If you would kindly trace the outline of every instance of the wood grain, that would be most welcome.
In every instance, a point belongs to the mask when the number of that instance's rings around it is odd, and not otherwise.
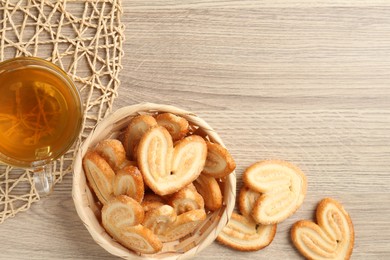
[[[194,112],[203,118],[218,131],[237,162],[238,188],[241,184],[241,175],[244,169],[257,160],[275,158],[288,160],[300,166],[307,175],[309,184],[307,196],[303,205],[296,214],[279,225],[275,240],[267,249],[251,253],[239,253],[215,243],[200,254],[196,259],[302,259],[288,238],[291,225],[299,219],[312,219],[316,203],[323,197],[330,196],[341,201],[351,216],[355,227],[356,243],[351,259],[390,259],[390,129],[390,2],[378,0],[366,1],[307,1],[303,0],[281,1],[226,1],[218,0],[178,1],[174,0],[158,1],[123,1],[124,14],[122,19],[126,26],[126,38],[119,96],[115,102],[115,108],[147,101],[175,105]],[[0,259],[115,259],[96,244],[78,219],[71,196],[71,176],[66,176],[53,195],[37,203],[27,212],[23,213],[1,225]]]

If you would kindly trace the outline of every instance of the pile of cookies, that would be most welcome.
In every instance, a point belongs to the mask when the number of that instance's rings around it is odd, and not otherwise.
[[[238,207],[241,214],[233,212],[230,221],[217,238],[219,242],[234,249],[242,251],[257,251],[267,246],[273,241],[276,231],[277,225],[296,212],[303,202],[307,188],[307,181],[303,172],[297,167],[288,162],[276,160],[270,160],[256,163],[247,168],[243,175],[243,182],[238,199]],[[348,259],[352,253],[354,241],[354,230],[350,217],[339,202],[330,198],[325,198],[318,204],[316,214],[317,223],[306,220],[296,221],[291,230],[291,240],[301,254],[309,259]]]
[[[214,215],[218,218],[222,208],[233,208],[231,201],[224,206],[223,188],[233,176],[228,176],[236,167],[234,160],[226,148],[215,142],[200,127],[180,116],[170,113],[149,112],[134,117],[120,132],[119,136],[103,140],[87,151],[82,160],[82,165],[90,188],[96,196],[93,200],[97,202],[97,214],[102,226],[113,239],[127,248],[139,254],[151,254],[173,250],[168,244],[184,241],[200,230],[210,228],[201,225],[212,222],[209,217]],[[255,163],[246,169],[243,175],[243,184],[237,197],[239,213],[234,211],[229,221],[216,238],[221,243],[239,251],[255,251],[270,245],[276,234],[277,225],[293,215],[303,203],[307,190],[307,180],[305,174],[296,166],[288,162],[277,160],[268,160]],[[291,227],[291,241],[301,254],[308,259],[349,259],[352,253],[354,242],[354,230],[350,216],[338,201],[326,197],[318,204],[316,212],[316,222],[305,220],[298,221]]]
[[[94,147],[88,150],[83,159],[83,168],[90,187],[99,201],[101,217],[101,222],[106,231],[118,242],[124,246],[138,253],[151,254],[161,251],[165,242],[176,241],[191,235],[207,217],[211,213],[223,207],[223,194],[222,189],[225,179],[236,167],[233,158],[225,148],[202,134],[200,128],[190,123],[184,118],[170,113],[157,113],[152,115],[147,114],[134,117],[118,138],[102,140]]]

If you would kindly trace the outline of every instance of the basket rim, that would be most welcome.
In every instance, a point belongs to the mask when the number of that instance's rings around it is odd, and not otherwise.
[[[175,106],[150,103],[140,103],[133,105],[122,107],[110,114],[104,119],[95,125],[95,126],[81,145],[74,161],[73,175],[72,194],[73,201],[78,215],[81,220],[96,243],[113,255],[126,259],[180,259],[194,256],[213,242],[219,233],[229,220],[233,211],[235,205],[236,189],[236,172],[234,171],[228,175],[226,182],[229,188],[225,195],[228,194],[224,199],[227,203],[219,221],[210,233],[193,248],[183,253],[174,252],[170,255],[166,257],[158,257],[159,253],[152,255],[141,255],[122,246],[115,242],[115,246],[107,241],[108,237],[112,240],[99,223],[101,229],[97,231],[95,227],[98,221],[96,217],[88,206],[83,205],[82,201],[86,200],[86,178],[82,166],[82,159],[89,148],[94,146],[94,142],[100,141],[98,134],[107,137],[115,131],[116,127],[129,120],[140,113],[165,112],[169,112],[180,115],[196,125],[200,126],[208,135],[211,135],[214,141],[226,147],[220,137],[208,123],[193,113]]]

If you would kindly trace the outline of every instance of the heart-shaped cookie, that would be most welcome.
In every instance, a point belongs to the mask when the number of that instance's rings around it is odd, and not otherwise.
[[[207,154],[207,145],[203,138],[193,135],[182,139],[173,146],[172,138],[167,130],[163,126],[158,126],[150,129],[143,135],[139,143],[137,151],[137,158],[139,167],[143,175],[145,183],[157,194],[162,196],[176,192],[189,184],[198,177],[204,166]]]
[[[177,140],[181,139],[186,136],[189,130],[189,125],[188,121],[184,118],[173,114],[171,113],[164,113],[156,116],[156,120],[158,124],[166,128],[171,135],[173,140]]]
[[[163,242],[168,242],[177,240],[187,235],[196,230],[200,223],[204,221],[207,217],[206,213],[204,209],[199,209],[195,210],[188,211],[177,216],[176,220],[172,223],[166,227],[166,229],[162,233],[158,235],[159,239]]]
[[[269,245],[272,241],[275,235],[277,226],[276,224],[272,225],[257,225],[252,219],[233,212],[232,216],[228,223],[223,229],[218,236],[217,240],[221,243],[234,249],[241,251],[256,251],[261,249]]]
[[[102,157],[106,160],[113,170],[119,169],[126,159],[126,153],[122,143],[118,140],[114,139],[107,139],[100,142],[99,143],[95,149],[96,152]]]
[[[143,200],[144,192],[144,184],[142,176],[140,172],[137,167],[129,165],[117,171],[114,181],[113,190],[115,196],[122,195],[126,195],[133,198],[138,202],[140,202]]]
[[[207,142],[207,157],[205,165],[202,173],[210,176],[216,178],[222,178],[230,174],[236,167],[235,161],[231,155],[226,148],[217,143]]]
[[[261,194],[258,192],[252,190],[244,185],[244,186],[241,187],[238,199],[238,206],[241,214],[246,217],[250,216],[251,218],[251,215],[253,208]]]
[[[93,190],[101,203],[105,204],[113,198],[113,184],[115,177],[115,173],[105,159],[100,156],[97,152],[93,151],[88,151],[83,159],[83,167],[90,186]]]
[[[144,218],[144,212],[141,205],[133,199],[125,195],[119,195],[107,203],[102,210],[102,223],[106,231],[117,241],[126,247],[140,253],[155,253],[161,250],[162,244],[156,235],[149,229],[141,225]]]
[[[177,217],[176,210],[170,206],[168,205],[161,205],[163,206],[152,209],[147,212],[146,211],[145,217],[143,223],[144,226],[150,229],[153,233],[158,235],[160,234],[164,234],[169,226],[170,226],[175,222]]]
[[[277,224],[265,225],[257,224],[251,215],[253,207],[260,195],[260,193],[253,191],[245,186],[241,187],[238,202],[238,206],[242,215],[233,212],[232,217],[219,235],[217,240],[223,244],[237,250],[244,251],[257,251],[269,245],[272,241],[275,235],[277,227]]]
[[[125,226],[120,229],[114,226],[110,227],[105,227],[106,229],[115,240],[127,248],[133,250],[138,253],[152,254],[159,252],[162,248],[163,244],[155,234],[149,229],[140,224],[135,226]]]
[[[150,192],[146,193],[145,193],[144,197],[141,203],[141,205],[143,208],[145,212],[158,208],[166,204],[163,198],[160,196]]]
[[[335,200],[330,198],[325,198],[317,205],[316,216],[317,224],[313,222],[305,220],[301,220],[294,224],[291,230],[291,237],[294,244],[303,256],[309,259],[349,259],[352,253],[354,242],[354,228],[350,217],[341,204]]]
[[[127,226],[134,226],[142,223],[144,216],[144,211],[141,205],[136,201],[130,197],[123,195],[119,195],[109,201],[102,209],[102,222],[105,227],[110,227],[114,226],[120,228]]]
[[[306,195],[307,183],[306,177],[302,171],[297,167],[288,162],[276,160],[269,160],[256,163],[247,168],[243,175],[243,181],[250,189],[261,193],[254,206],[251,214],[255,221],[264,225],[280,223],[281,222],[293,214],[300,206],[303,202],[305,195]]]
[[[124,147],[127,153],[128,158],[133,159],[135,159],[136,155],[136,147],[144,133],[150,128],[158,124],[157,123],[155,119],[155,118],[150,115],[140,115],[133,118],[132,119],[129,124],[125,132],[124,137]]]
[[[194,185],[191,182],[191,184],[187,186],[175,193],[171,195],[168,201],[168,204],[174,208],[177,214],[178,215],[191,210],[200,209],[204,209],[204,200],[202,196],[198,193]]]
[[[214,211],[222,207],[223,199],[223,198],[220,187],[218,183],[215,178],[202,174],[200,174],[198,178],[195,180],[194,184],[197,190],[201,195],[203,197],[206,208],[212,211]]]

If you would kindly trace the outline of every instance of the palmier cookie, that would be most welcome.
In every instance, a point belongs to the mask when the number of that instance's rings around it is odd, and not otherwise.
[[[109,233],[115,240],[127,248],[136,252],[137,253],[149,254],[153,254],[158,252],[162,250],[163,245],[161,241],[159,240],[158,236],[154,234],[151,230],[144,226],[140,224],[135,226],[127,226],[120,229],[113,227]]]
[[[256,223],[251,214],[254,206],[257,200],[260,196],[260,193],[254,191],[243,185],[240,190],[238,200],[238,207],[243,217],[245,217],[250,225],[253,225],[253,223]],[[262,246],[252,248],[252,250],[258,250],[269,244],[273,239],[277,228],[277,224],[273,224],[267,225],[258,224],[257,229],[259,229],[259,233],[263,234],[263,235],[267,234],[267,231],[270,231],[268,239],[267,241],[267,237],[268,236],[263,237],[263,242]],[[270,242],[267,245],[267,242],[268,241]]]
[[[161,234],[165,233],[168,227],[172,225],[176,220],[177,216],[176,211],[175,209],[168,205],[163,205],[150,210],[145,213],[145,217],[143,223],[144,226],[150,229],[153,233],[158,235]]]
[[[101,203],[105,204],[112,199],[113,195],[113,182],[115,177],[115,173],[106,161],[96,152],[92,151],[88,151],[85,155],[83,159],[83,167],[90,186],[93,190],[97,197]]]
[[[119,166],[119,169],[121,169],[127,166],[136,166],[137,168],[137,164],[138,165],[136,161],[132,161],[125,159],[127,160],[122,161],[124,162]]]
[[[261,249],[269,245],[272,241],[275,235],[277,226],[276,224],[272,225],[258,225],[254,222],[252,218],[248,218],[237,213],[233,212],[231,217],[228,223],[222,230],[217,237],[217,241],[225,245],[237,250],[242,251],[256,251]]]
[[[330,198],[325,198],[317,205],[316,216],[317,223],[306,220],[299,221],[294,224],[291,230],[291,237],[294,245],[305,258],[310,259],[349,259],[352,253],[354,244],[354,228],[350,216],[339,202]]]
[[[137,167],[133,166],[126,166],[116,172],[116,176],[115,176],[113,188],[113,192],[115,196],[122,195],[126,195],[134,199],[138,202],[140,202],[143,200],[144,192],[144,184],[142,176],[140,172]]]
[[[210,176],[216,178],[222,178],[230,174],[236,167],[235,161],[234,160],[226,148],[225,148],[219,144],[210,142],[206,142],[207,144],[207,157],[205,165],[202,173]]]
[[[166,227],[165,231],[161,234],[157,235],[162,242],[169,242],[174,241],[180,239],[193,232],[194,232],[201,222],[206,219],[206,213],[204,209],[198,209],[196,210],[192,210],[181,214],[177,216],[176,221],[170,225]]]
[[[243,175],[243,182],[251,189],[261,193],[254,206],[251,214],[255,221],[265,225],[279,223],[281,222],[293,214],[300,206],[303,202],[306,193],[307,185],[306,177],[302,171],[297,167],[287,162],[275,160],[270,160],[256,163],[247,168]]]
[[[113,238],[126,247],[132,250],[143,253],[154,253],[162,249],[162,244],[154,234],[147,228],[140,225],[144,218],[144,212],[140,204],[130,197],[124,195],[120,195],[109,201],[102,209],[102,223],[105,229]]]
[[[132,119],[129,124],[125,132],[124,137],[124,147],[126,151],[127,155],[129,159],[135,159],[136,155],[136,149],[135,149],[144,133],[150,128],[157,125],[155,118],[149,115],[140,115],[133,118]]]
[[[220,187],[218,183],[215,178],[203,174],[199,174],[201,175],[194,181],[194,184],[197,190],[203,198],[204,200],[205,207],[210,210],[213,211],[217,210],[222,207],[223,202],[223,198]]]
[[[175,209],[177,215],[179,215],[185,212],[197,209],[203,209],[204,207],[204,200],[202,196],[198,193],[194,185],[191,183],[186,187],[173,194],[169,197],[168,204],[171,206]]]
[[[141,205],[136,201],[130,197],[123,195],[119,195],[110,200],[102,209],[102,222],[104,226],[112,227],[113,226],[120,228],[126,226],[134,226],[142,223],[144,216],[144,211]]]
[[[252,190],[246,186],[244,185],[243,185],[240,190],[238,200],[238,207],[240,211],[241,214],[246,217],[251,217],[251,215],[253,208],[256,203],[258,198],[260,197],[260,193]]]
[[[141,205],[143,208],[145,212],[162,206],[166,204],[163,198],[160,196],[153,193],[146,193],[141,203]]]
[[[161,196],[171,194],[183,188],[195,180],[199,175],[204,166],[207,153],[207,147],[205,141],[200,136],[189,136],[177,142],[174,148],[171,136],[165,128],[161,126],[157,126],[150,129],[143,135],[140,141],[137,152],[137,158],[139,167],[144,178],[145,183],[157,194]]]
[[[171,113],[164,113],[156,115],[156,119],[158,125],[165,127],[168,131],[172,137],[173,141],[179,140],[185,137],[187,134],[189,130],[189,125],[188,121],[184,118],[173,114]]]
[[[98,154],[106,160],[111,167],[111,168],[115,170],[120,168],[121,165],[125,162],[126,158],[126,153],[122,143],[118,140],[114,139],[107,139],[98,143],[95,150]]]

